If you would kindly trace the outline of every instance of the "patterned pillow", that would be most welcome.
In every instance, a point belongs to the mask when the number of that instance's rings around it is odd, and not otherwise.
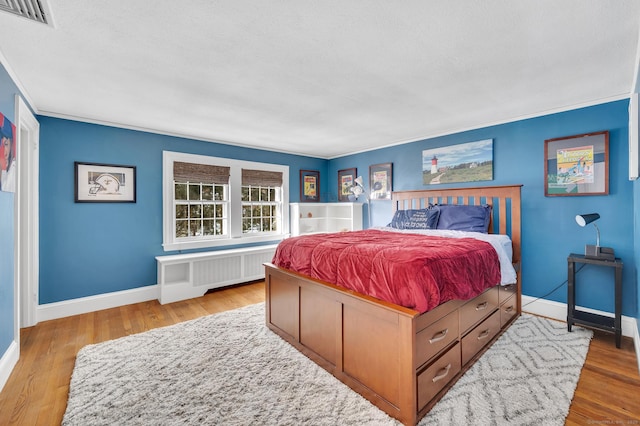
[[[476,232],[487,233],[491,216],[491,206],[486,204],[482,205],[437,205],[440,211],[439,218],[437,224],[437,229],[444,229]]]
[[[400,210],[396,211],[392,220],[387,226],[399,229],[435,229],[438,222],[439,213],[439,209],[432,206],[428,208],[422,209],[416,209]]]

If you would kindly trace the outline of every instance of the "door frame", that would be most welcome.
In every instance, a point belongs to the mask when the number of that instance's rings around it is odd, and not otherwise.
[[[20,328],[32,326],[38,323],[37,315],[39,280],[39,124],[32,112],[20,95],[16,95],[15,102],[17,137],[17,147],[16,151],[18,163],[16,193],[14,202],[15,232],[14,240],[15,247],[14,302],[15,306],[14,315],[15,339],[19,344]]]

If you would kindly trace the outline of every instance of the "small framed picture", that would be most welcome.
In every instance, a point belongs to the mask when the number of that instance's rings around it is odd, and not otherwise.
[[[605,195],[609,193],[609,181],[608,177],[609,171],[609,131],[591,133],[545,140],[545,161],[544,165],[545,181],[545,196],[568,196]]]
[[[370,196],[371,200],[391,200],[392,184],[392,163],[384,163],[382,164],[371,165],[369,168]]]
[[[311,170],[300,170],[300,202],[318,202],[320,198],[320,176],[319,171]]]
[[[88,163],[75,162],[75,202],[111,202],[136,203],[136,167],[132,166],[112,165],[108,164]]]
[[[351,189],[357,176],[357,168],[349,168],[349,169],[338,170],[338,201],[349,201],[349,195],[352,195]]]

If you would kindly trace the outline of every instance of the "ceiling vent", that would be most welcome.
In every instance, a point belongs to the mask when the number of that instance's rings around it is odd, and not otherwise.
[[[46,12],[46,4],[42,4],[47,0],[0,0],[0,11],[4,11],[38,22],[50,25],[50,20]]]

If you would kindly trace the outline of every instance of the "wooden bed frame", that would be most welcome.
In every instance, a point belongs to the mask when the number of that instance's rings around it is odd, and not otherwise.
[[[266,263],[266,323],[268,327],[329,372],[384,411],[406,425],[415,425],[521,313],[521,281],[520,264],[521,242],[520,185],[396,192],[392,196],[394,210],[424,207],[429,204],[491,204],[493,208],[489,232],[508,234],[513,242],[513,262],[517,272],[517,283],[510,286],[497,286],[468,301],[451,300],[422,315],[417,311],[373,298]]]

